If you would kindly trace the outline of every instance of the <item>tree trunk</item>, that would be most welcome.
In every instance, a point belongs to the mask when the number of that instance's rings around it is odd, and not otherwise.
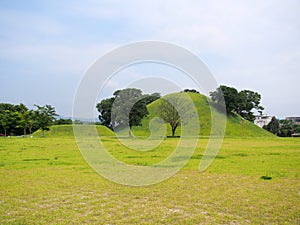
[[[131,126],[128,132],[130,139],[132,137]]]
[[[174,138],[175,135],[176,127],[172,127],[172,135]]]
[[[8,130],[4,129],[4,133],[6,134],[4,134],[6,138],[7,134],[7,131]]]
[[[26,129],[25,127],[23,131],[24,137],[26,136]]]

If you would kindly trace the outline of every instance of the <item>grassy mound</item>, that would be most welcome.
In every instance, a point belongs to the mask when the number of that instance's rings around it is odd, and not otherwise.
[[[65,137],[70,138],[74,137],[73,130],[73,126],[71,125],[54,125],[52,126],[51,126],[49,131],[45,131],[45,137]],[[114,136],[114,135],[113,131],[104,126],[98,125],[96,126],[99,136]],[[35,137],[43,137],[42,132],[43,131],[39,130],[33,133],[34,138]],[[84,126],[82,125],[75,125],[78,126]]]
[[[164,135],[164,126],[167,126],[167,131],[166,135],[171,135],[171,128],[169,124],[165,124],[161,121],[155,120],[157,108],[159,106],[160,98],[148,105],[149,115],[142,120],[142,126],[137,126],[133,128],[133,133],[138,136],[150,136],[149,124],[158,136]],[[207,97],[198,93],[188,93],[189,97],[191,98],[195,105],[199,116],[200,127],[200,136],[209,136],[211,129],[211,110],[215,110],[217,117],[222,114],[213,106],[211,108],[207,100]],[[225,132],[226,137],[242,137],[242,118],[238,115],[227,116],[226,133]],[[249,121],[245,121],[244,126],[244,137],[274,137],[274,135],[257,126]],[[193,125],[193,121],[191,121],[189,125],[191,134],[195,133],[193,129],[197,129]],[[186,93],[176,93],[170,95],[178,95],[184,98],[186,95]],[[181,127],[179,126],[176,131],[175,135],[180,135],[181,131]]]

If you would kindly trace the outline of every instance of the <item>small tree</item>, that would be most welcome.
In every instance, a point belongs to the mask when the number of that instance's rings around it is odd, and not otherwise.
[[[186,100],[182,94],[170,94],[172,95],[168,95],[163,98],[161,98],[158,106],[156,110],[156,112],[166,123],[170,124],[172,132],[172,135],[174,138],[176,130],[181,123],[182,123],[182,119],[184,119],[180,117],[188,115],[191,106],[189,102],[189,101]]]
[[[45,130],[49,130],[49,125],[50,127],[53,123],[55,119],[55,115],[56,117],[57,115],[55,111],[55,108],[50,105],[41,106],[37,105],[34,105],[37,107],[36,114],[36,120],[39,127],[42,131],[42,135],[44,138],[44,132]]]

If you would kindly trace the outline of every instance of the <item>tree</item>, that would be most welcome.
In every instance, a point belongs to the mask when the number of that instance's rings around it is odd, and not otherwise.
[[[280,134],[279,133],[279,124],[278,120],[274,117],[273,116],[271,120],[267,125],[266,124],[263,128],[268,131],[276,135]]]
[[[129,126],[129,137],[131,134],[132,126],[136,126],[141,125],[140,122],[148,113],[147,107],[144,99],[143,98],[142,91],[138,89],[132,88],[128,88],[123,90],[119,90],[114,93],[115,98],[111,110],[111,123],[114,130],[122,129]]]
[[[174,138],[177,127],[180,125],[180,117],[178,112],[176,108],[168,101],[164,99],[161,99],[159,106],[157,108],[157,113],[165,122],[170,124],[172,132],[172,135]]]
[[[295,129],[295,125],[293,121],[291,120],[280,120],[279,123],[279,133],[278,135],[282,137],[289,137],[294,133]]]
[[[17,105],[16,107],[18,111],[16,112],[17,114],[18,119],[17,120],[17,127],[22,129],[23,130],[23,134],[24,136],[26,135],[26,131],[28,127],[29,119],[30,119],[29,117],[29,113],[28,109],[25,105],[21,103],[18,107]]]
[[[248,90],[243,90],[239,93],[235,88],[222,85],[215,90],[217,91],[210,92],[211,100],[218,104],[225,104],[226,108],[227,114],[232,114],[230,113],[234,112],[246,119],[253,122],[255,118],[252,111],[254,109],[258,110],[261,114],[264,108],[260,105],[261,97],[259,93]]]
[[[210,92],[211,100],[219,104],[225,104],[227,113],[229,114],[233,111],[234,111],[238,108],[238,104],[239,100],[238,92],[235,88],[231,87],[227,87],[227,86],[222,85],[215,90],[217,91]]]
[[[174,138],[176,130],[183,122],[183,117],[188,117],[191,106],[189,101],[186,100],[182,94],[173,94],[163,97],[165,98],[160,99],[158,106],[156,109],[156,113],[167,123],[171,126],[172,135]]]
[[[44,132],[45,130],[49,130],[49,126],[50,126],[54,123],[55,117],[56,116],[58,116],[55,111],[55,108],[50,105],[41,106],[37,105],[35,105],[37,108],[36,113],[36,117],[37,123],[39,127],[42,131],[42,135],[44,136]]]
[[[11,104],[7,103],[1,103],[0,106],[0,124],[1,132],[4,132],[5,137],[6,136],[13,131],[13,129],[15,126],[15,116],[16,118],[15,110],[15,106]]]
[[[33,110],[29,110],[28,112],[28,116],[27,125],[29,130],[29,134],[32,134],[33,129],[36,125],[37,126],[36,116],[36,112]]]
[[[260,107],[261,96],[259,93],[248,90],[244,90],[238,93],[237,108],[237,113],[241,115],[244,118],[248,120],[253,122],[255,118],[252,111],[254,109],[261,111],[264,109],[261,105]]]
[[[146,104],[147,105],[151,103],[160,98],[161,98],[161,97],[160,93],[154,93],[152,94],[147,94],[143,95],[143,98]]]
[[[70,119],[65,119],[61,118],[57,120],[55,120],[54,124],[57,125],[72,124],[72,120]]]
[[[100,124],[105,126],[113,130],[118,130],[122,129],[127,126],[129,127],[129,135],[131,135],[131,130],[133,126],[138,126],[143,118],[148,114],[147,105],[156,100],[160,98],[160,93],[147,94],[143,95],[141,90],[133,88],[129,88],[122,90],[118,90],[113,93],[114,96],[110,98],[104,99],[99,103],[98,103],[96,107],[99,113],[98,117],[100,121]]]
[[[100,113],[98,117],[100,121],[101,125],[103,125],[111,129],[112,129],[111,115],[111,111],[113,103],[115,99],[115,97],[110,98],[106,99],[105,99],[101,101],[101,102],[97,104],[96,108],[97,108],[99,113]]]
[[[184,92],[197,93],[198,93],[200,92],[194,89],[184,89],[183,93]]]

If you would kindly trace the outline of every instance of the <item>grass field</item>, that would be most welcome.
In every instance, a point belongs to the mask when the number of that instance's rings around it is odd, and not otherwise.
[[[103,178],[92,170],[83,159],[76,145],[75,140],[71,136],[59,137],[52,137],[42,138],[0,138],[0,224],[217,224],[300,224],[300,139],[293,138],[225,138],[219,153],[211,166],[203,173],[198,172],[198,166],[207,142],[205,138],[200,139],[194,154],[188,164],[178,174],[163,182],[145,187],[133,187],[116,184]],[[167,139],[156,149],[146,152],[137,152],[126,148],[120,144],[116,138],[110,137],[103,137],[103,142],[115,157],[127,163],[138,165],[150,165],[161,160],[172,152],[178,140],[174,139]],[[260,179],[263,175],[271,176],[271,180]]]

